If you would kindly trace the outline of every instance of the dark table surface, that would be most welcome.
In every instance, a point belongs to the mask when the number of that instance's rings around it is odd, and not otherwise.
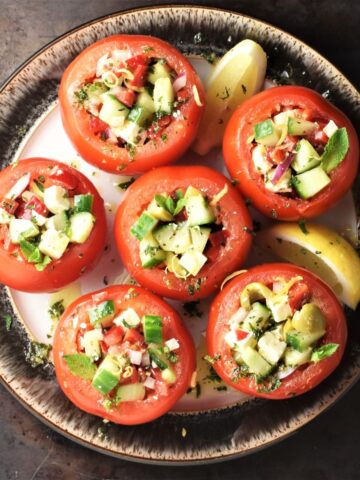
[[[88,450],[62,437],[45,426],[22,407],[4,388],[0,385],[0,480],[18,479],[23,480],[58,479],[65,480],[82,479],[86,480],[167,479],[241,479],[343,480],[360,479],[360,457],[359,452],[360,432],[360,384],[358,383],[336,405],[286,440],[259,453],[230,462],[186,468],[176,467],[146,466],[113,459]],[[187,2],[119,0],[0,0],[0,84],[10,75],[12,71],[38,49],[59,35],[82,23],[119,10],[145,5],[180,3],[195,3],[232,9],[265,20],[297,36],[319,51],[340,69],[356,86],[360,87],[360,53],[359,44],[360,0],[333,1],[325,0],[227,0]]]

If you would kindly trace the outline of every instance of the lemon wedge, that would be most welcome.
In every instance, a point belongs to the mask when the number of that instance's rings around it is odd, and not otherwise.
[[[360,300],[360,260],[353,246],[335,231],[323,225],[308,223],[302,229],[297,223],[282,223],[273,225],[257,234],[255,241],[262,249],[269,251],[282,259],[306,268],[320,277],[329,285],[343,302],[354,310]]]
[[[216,65],[205,83],[206,93],[206,108],[200,126],[198,135],[193,146],[193,150],[200,155],[206,155],[213,147],[221,146],[222,140],[226,125],[235,108],[245,100],[259,91],[264,83],[267,63],[267,57],[261,46],[252,40],[243,40],[226,53]]]

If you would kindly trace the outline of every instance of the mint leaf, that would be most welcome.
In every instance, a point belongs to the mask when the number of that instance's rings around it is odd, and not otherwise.
[[[12,324],[12,317],[8,314],[3,314],[2,317],[4,321],[6,330],[9,331],[10,331]]]
[[[322,346],[314,350],[311,356],[311,361],[314,362],[318,362],[326,358],[332,356],[338,349],[340,344],[330,343]]]
[[[86,380],[92,380],[95,374],[97,367],[87,355],[83,354],[69,354],[63,356],[64,359],[71,373],[76,376],[82,378]]]
[[[183,198],[182,198],[177,201],[176,207],[173,213],[174,216],[178,215],[181,211],[186,205],[187,203],[187,199]]]
[[[330,138],[327,143],[324,151],[321,158],[322,166],[326,173],[330,172],[340,164],[344,158],[349,148],[349,142],[348,135],[345,127],[336,130]]]

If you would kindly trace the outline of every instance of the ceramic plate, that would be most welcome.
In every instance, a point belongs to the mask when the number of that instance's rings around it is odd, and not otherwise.
[[[9,333],[1,321],[0,375],[4,384],[30,411],[57,431],[82,444],[108,454],[135,461],[175,464],[200,463],[225,459],[253,452],[285,437],[326,409],[357,380],[360,374],[360,330],[349,314],[349,341],[345,356],[339,368],[317,388],[304,396],[280,402],[254,400],[229,389],[225,391],[220,383],[210,381],[208,367],[202,362],[198,376],[202,394],[197,398],[196,391],[186,395],[169,414],[149,424],[133,427],[104,424],[100,419],[84,413],[74,407],[64,396],[57,385],[50,361],[33,369],[27,358],[30,339],[46,343],[51,342],[52,323],[48,313],[49,306],[60,297],[68,301],[76,296],[109,284],[127,281],[127,276],[116,253],[111,234],[113,215],[122,194],[117,185],[123,181],[121,177],[102,173],[85,163],[76,153],[62,129],[56,97],[60,78],[67,65],[84,48],[98,39],[117,33],[152,34],[171,42],[188,55],[201,76],[205,77],[211,67],[201,56],[213,52],[220,55],[243,38],[252,38],[261,44],[269,56],[268,76],[278,82],[308,85],[328,97],[352,119],[356,126],[360,124],[359,96],[355,88],[324,58],[295,38],[265,23],[234,13],[199,7],[163,7],[140,9],[117,14],[86,24],[59,38],[37,53],[12,76],[0,92],[0,134],[1,168],[18,159],[33,156],[44,156],[72,164],[91,178],[105,199],[110,227],[106,252],[94,271],[85,275],[65,291],[54,295],[29,295],[2,287],[0,305],[2,316],[11,315],[14,322]],[[358,189],[354,190],[319,221],[335,226],[340,231],[357,237]],[[174,305],[183,316],[197,343],[199,361],[204,354],[202,333],[206,325],[208,302],[203,302],[196,308],[203,315],[190,316],[182,304]],[[206,163],[221,170],[223,166],[219,151],[215,151],[205,160],[188,153],[182,163]],[[251,257],[253,263],[260,261],[253,250]]]

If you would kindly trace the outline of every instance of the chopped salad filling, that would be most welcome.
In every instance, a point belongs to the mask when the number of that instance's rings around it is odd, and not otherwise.
[[[0,244],[7,252],[22,262],[32,263],[38,271],[42,271],[48,266],[62,257],[72,244],[82,244],[86,242],[92,232],[96,219],[92,213],[93,195],[87,194],[75,195],[74,190],[77,185],[77,179],[56,166],[45,175],[35,176],[27,173],[21,176],[0,202]]]
[[[143,54],[133,56],[130,50],[114,50],[111,54],[107,54],[98,60],[95,75],[74,92],[76,102],[89,113],[90,128],[94,134],[99,136],[105,143],[116,145],[132,150],[158,138],[166,141],[166,128],[171,123],[182,117],[181,106],[188,101],[188,95],[183,88],[187,85],[186,73],[182,72],[177,72],[162,58],[153,58]],[[194,99],[199,98],[195,86]]]
[[[348,134],[346,128],[339,128],[333,120],[328,121],[322,118],[317,118],[315,113],[309,109],[279,106],[275,114],[261,122],[254,125],[254,135],[247,140],[251,145],[252,159],[255,170],[262,176],[266,190],[292,198],[311,199],[331,183],[331,173],[344,159],[349,148]]]
[[[226,244],[229,233],[222,225],[217,213],[216,205],[227,191],[227,185],[210,200],[197,189],[189,185],[185,192],[180,188],[169,195],[165,193],[155,195],[153,199],[131,228],[131,232],[140,242],[139,246],[141,263],[143,268],[149,268],[158,267],[163,268],[172,273],[178,278],[184,279],[198,274],[207,261],[216,259],[220,247]]]
[[[114,300],[110,299],[100,302],[94,295],[95,305],[90,308],[85,306],[81,307],[77,321],[81,318],[77,336],[77,345],[78,353],[64,355],[64,359],[72,374],[90,380],[93,387],[103,396],[102,405],[109,410],[122,402],[142,401],[160,396],[167,396],[169,391],[176,382],[177,376],[175,365],[178,361],[179,340],[175,338],[166,338],[163,331],[163,318],[152,314],[140,316],[136,310],[132,308],[121,309]],[[132,288],[128,290],[130,297]]]
[[[312,300],[311,290],[301,277],[295,277],[286,283],[281,277],[269,285],[258,282],[250,283],[242,292],[240,298],[240,307],[229,321],[225,341],[230,349],[233,358],[239,366],[235,368],[233,374],[234,380],[244,377],[254,377],[259,391],[273,391],[280,386],[282,380],[311,362],[317,362],[334,354],[339,346],[338,344],[323,344],[322,340],[326,332],[326,320],[320,308]]]

